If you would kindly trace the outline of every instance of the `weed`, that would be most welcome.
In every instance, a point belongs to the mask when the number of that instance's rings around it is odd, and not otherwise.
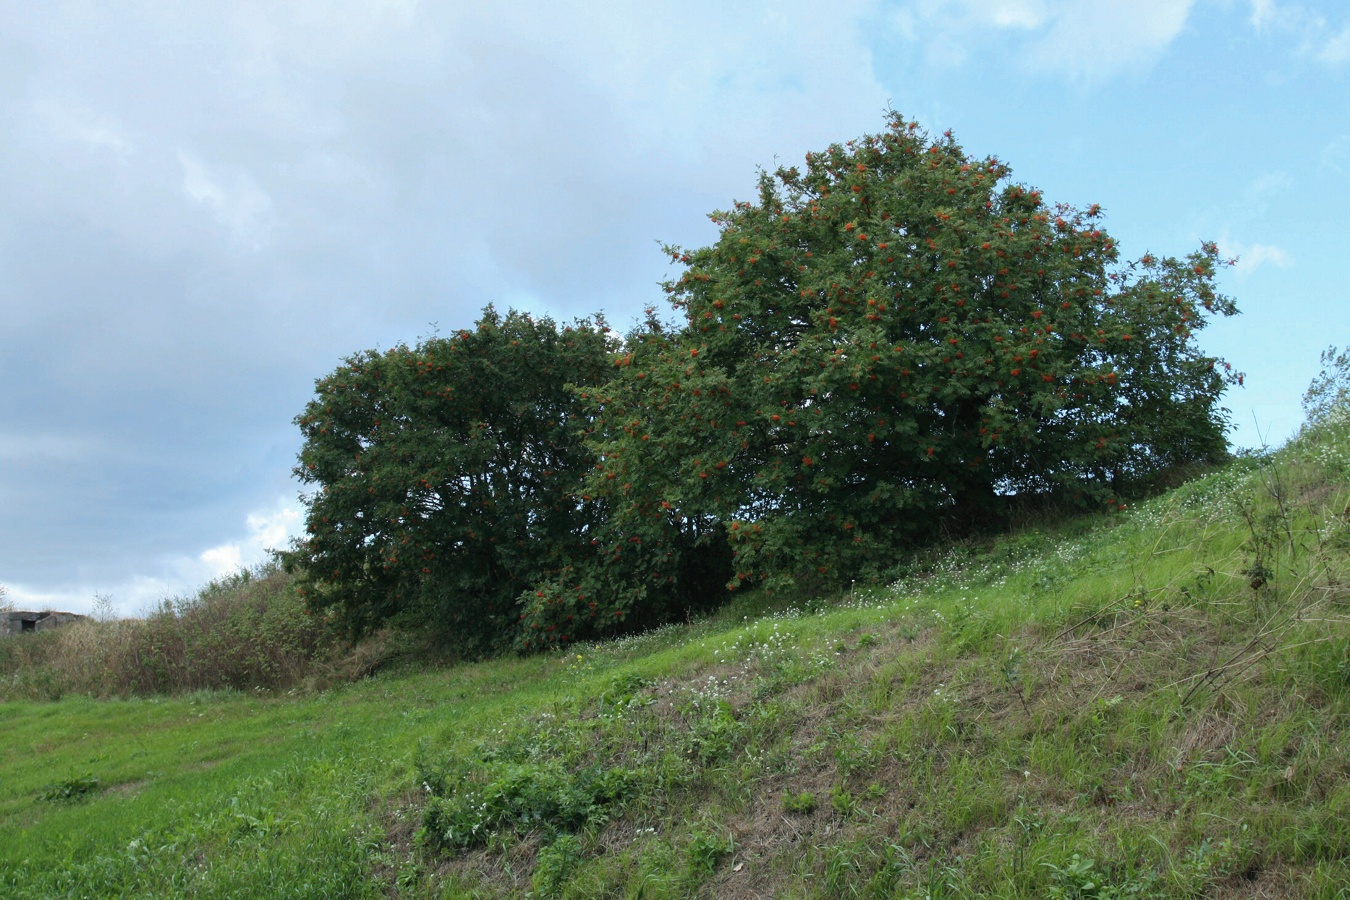
[[[1245,774],[1256,765],[1256,760],[1246,753],[1225,747],[1224,757],[1218,761],[1199,760],[1188,769],[1184,778],[1184,792],[1192,798],[1212,799],[1222,796],[1227,793],[1232,785],[1242,783]]]
[[[695,882],[700,882],[711,875],[722,858],[732,853],[734,844],[730,837],[714,826],[705,823],[695,826],[690,832],[687,850],[687,863],[690,874]]]
[[[464,848],[481,846],[506,833],[522,834],[537,830],[550,834],[574,831],[586,825],[599,825],[608,819],[608,808],[631,792],[635,775],[631,770],[594,766],[572,773],[556,765],[497,764],[476,782],[465,778],[448,796],[430,798],[425,808],[419,838],[429,848]]]
[[[866,801],[874,801],[879,800],[885,796],[887,790],[878,782],[871,782],[859,795],[859,799]]]
[[[783,810],[789,814],[798,815],[808,815],[816,809],[817,802],[814,794],[808,791],[795,794],[789,791],[785,791],[782,802]]]
[[[636,706],[652,703],[654,698],[641,696],[641,692],[651,684],[649,680],[633,672],[624,672],[612,677],[608,689],[600,695],[598,702],[601,709],[610,714],[615,714]]]
[[[39,793],[39,798],[44,801],[71,801],[85,798],[100,789],[101,783],[99,779],[88,773],[74,775],[65,779],[44,786]]]
[[[564,884],[585,858],[580,838],[576,835],[564,834],[555,839],[553,843],[541,849],[538,853],[532,878],[532,885],[536,894],[541,897],[555,897],[559,895]]]
[[[852,817],[856,810],[856,801],[852,793],[843,784],[835,784],[831,790],[831,806],[837,816],[847,819]]]

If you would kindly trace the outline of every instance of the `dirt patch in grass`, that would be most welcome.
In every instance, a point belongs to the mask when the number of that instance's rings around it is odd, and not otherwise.
[[[106,792],[110,795],[115,795],[129,797],[137,795],[150,783],[149,779],[143,778],[125,782],[109,787]]]

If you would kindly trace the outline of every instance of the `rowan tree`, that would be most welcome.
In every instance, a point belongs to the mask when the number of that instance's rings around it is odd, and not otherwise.
[[[968,156],[948,133],[936,140],[894,114],[884,132],[807,156],[805,167],[761,173],[757,199],[711,215],[721,231],[715,244],[696,250],[667,248],[685,271],[665,287],[685,323],[672,332],[653,323],[629,341],[614,379],[596,392],[600,463],[589,488],[612,504],[611,516],[625,532],[655,534],[694,521],[706,534],[722,528],[735,549],[735,583],[820,576],[832,581],[885,567],[902,547],[932,532],[938,523],[989,520],[1002,494],[1050,491],[1115,505],[1119,490],[1180,462],[1214,459],[1225,451],[1225,418],[1217,403],[1228,377],[1225,364],[1200,352],[1192,337],[1211,314],[1230,315],[1236,308],[1213,288],[1218,252],[1210,243],[1184,259],[1152,257],[1121,266],[1116,242],[1102,229],[1100,208],[1049,207],[1039,192],[1014,181],[1005,162]]]
[[[646,360],[665,351],[667,336],[649,310],[648,323],[629,334],[621,350],[613,357],[610,381],[576,392],[579,399],[589,405],[593,423],[591,445],[595,460],[581,497],[601,510],[592,541],[593,554],[536,586],[525,611],[528,630],[523,633],[523,650],[557,643],[559,633],[575,634],[579,623],[592,632],[650,625],[717,604],[732,573],[725,521],[709,514],[682,514],[680,496],[679,447],[691,452],[701,441],[701,428],[686,416],[679,423],[662,415],[667,403],[635,358]],[[664,439],[648,444],[649,433],[660,431]],[[640,459],[640,464],[630,467],[622,460]]]
[[[427,631],[465,653],[489,652],[515,643],[525,624],[518,600],[537,584],[589,556],[601,507],[582,499],[578,490],[595,457],[585,443],[591,415],[569,386],[583,387],[608,377],[611,338],[603,321],[581,321],[567,327],[514,311],[503,317],[489,306],[475,328],[390,350],[357,354],[317,384],[316,396],[296,420],[305,437],[296,474],[316,490],[307,498],[307,536],[288,553],[313,613],[334,616],[356,636],[393,621]]]

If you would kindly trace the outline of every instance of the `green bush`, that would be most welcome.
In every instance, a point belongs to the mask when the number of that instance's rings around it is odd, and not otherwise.
[[[88,773],[84,773],[47,785],[40,791],[39,798],[45,801],[69,801],[83,798],[97,791],[101,785],[100,780]]]
[[[1305,393],[1303,401],[1307,422],[1310,426],[1320,424],[1338,416],[1343,420],[1350,409],[1350,348],[1339,350],[1333,346],[1323,351],[1320,357],[1322,368]]]
[[[787,791],[783,797],[782,805],[785,812],[796,815],[806,815],[814,812],[817,804],[816,798],[813,793],[806,791],[797,794]]]
[[[308,612],[290,577],[273,563],[214,581],[190,597],[166,601],[144,619],[80,622],[43,632],[0,641],[0,697],[58,698],[63,695],[122,696],[189,692],[199,690],[285,690],[317,675],[339,650],[329,627]]]
[[[538,895],[544,897],[553,897],[559,894],[563,885],[584,858],[580,839],[576,835],[565,834],[560,836],[550,845],[541,849],[537,855],[535,868],[532,878],[532,886]]]
[[[495,836],[507,833],[523,834],[537,830],[549,835],[574,832],[589,824],[599,824],[608,818],[608,807],[626,797],[634,785],[635,773],[627,769],[590,766],[574,772],[555,764],[496,764],[482,779],[458,784],[444,796],[432,796],[424,810],[419,840],[432,849],[461,848],[486,845]]]

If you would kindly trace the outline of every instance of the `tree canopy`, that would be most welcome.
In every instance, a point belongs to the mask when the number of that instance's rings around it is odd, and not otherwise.
[[[596,505],[581,502],[577,490],[594,458],[585,444],[590,418],[572,387],[598,383],[610,367],[610,338],[603,322],[583,321],[564,327],[514,311],[503,317],[489,307],[475,328],[378,353],[359,353],[317,384],[316,396],[297,420],[305,438],[296,475],[318,489],[308,497],[307,536],[292,552],[288,562],[302,570],[311,609],[337,615],[355,635],[396,620],[437,631],[446,641],[472,653],[509,645],[521,616],[515,601],[530,587],[589,551],[590,531],[596,524]]]
[[[631,527],[670,515],[723,522],[737,551],[737,581],[824,575],[831,580],[884,566],[943,518],[979,521],[1002,494],[1057,491],[1112,504],[1121,488],[1180,462],[1213,459],[1225,451],[1223,411],[1217,407],[1227,367],[1198,350],[1192,337],[1209,315],[1236,311],[1213,287],[1218,251],[1209,243],[1184,259],[1152,257],[1118,266],[1118,246],[1102,227],[1099,207],[1048,206],[1038,191],[1012,181],[1009,166],[994,158],[972,158],[948,134],[934,141],[896,114],[884,133],[806,156],[806,166],[761,174],[757,200],[712,215],[721,232],[714,245],[694,250],[668,248],[685,271],[665,288],[686,321],[674,332],[651,325],[632,339],[596,410],[604,471],[592,484],[618,501]]]
[[[970,157],[948,133],[936,139],[894,114],[884,132],[807,155],[805,166],[760,173],[757,198],[712,215],[720,234],[707,248],[666,248],[683,271],[664,286],[681,321],[667,325],[655,309],[620,342],[599,319],[559,328],[550,320],[488,309],[474,330],[353,357],[323,381],[299,422],[306,438],[297,474],[318,489],[309,497],[308,536],[288,557],[303,573],[312,609],[336,614],[356,633],[398,617],[440,628],[455,644],[478,652],[508,645],[533,650],[667,618],[743,584],[829,583],[879,574],[940,528],[972,528],[996,522],[1005,497],[1031,494],[1118,509],[1121,497],[1177,465],[1218,460],[1226,451],[1222,390],[1235,377],[1225,363],[1200,351],[1193,337],[1211,317],[1237,311],[1213,286],[1221,260],[1211,243],[1182,258],[1153,256],[1123,263],[1097,206],[1050,205],[998,159]]]

